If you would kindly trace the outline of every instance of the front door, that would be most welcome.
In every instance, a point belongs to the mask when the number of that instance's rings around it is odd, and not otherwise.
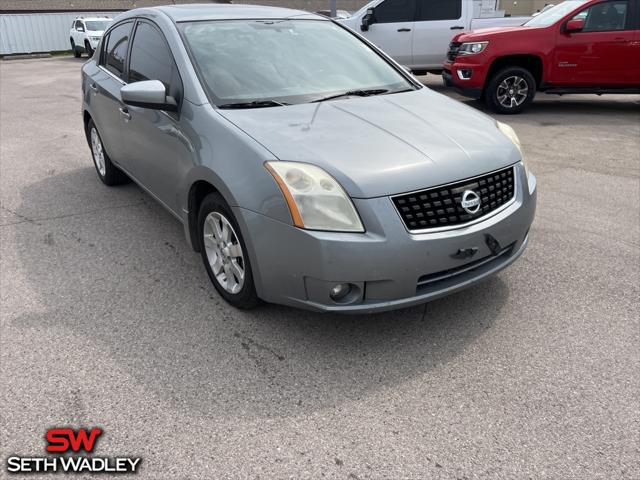
[[[558,34],[552,73],[550,79],[551,83],[560,86],[596,86],[607,87],[628,84],[628,65],[633,52],[634,40],[632,0],[610,0],[593,5],[577,14],[573,19],[583,19],[585,28],[577,32],[564,32],[564,22]]]
[[[385,0],[374,8],[373,23],[370,24],[368,31],[361,33],[370,41],[405,67],[413,65],[412,53],[413,31],[415,12],[415,0]]]
[[[180,173],[181,162],[191,162],[193,146],[182,130],[179,113],[169,112],[139,107],[127,106],[128,118],[125,125],[123,138],[131,164],[130,173],[148,190],[174,212],[179,212],[177,194],[177,184]],[[138,21],[136,25],[129,57],[128,79],[129,83],[147,80],[160,80],[165,86],[168,93],[181,105],[183,88],[179,73],[170,49],[161,31],[149,21]]]

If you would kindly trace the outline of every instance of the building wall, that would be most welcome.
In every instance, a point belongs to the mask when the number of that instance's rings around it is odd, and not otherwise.
[[[71,50],[69,33],[73,20],[78,16],[107,16],[114,17],[119,12],[97,12],[91,13],[65,12],[63,13],[16,14],[0,14],[0,55]]]
[[[561,3],[561,0],[499,0],[499,9],[504,10],[507,14],[511,14],[511,16],[526,15],[530,15],[541,9],[546,5],[551,3],[556,4]]]

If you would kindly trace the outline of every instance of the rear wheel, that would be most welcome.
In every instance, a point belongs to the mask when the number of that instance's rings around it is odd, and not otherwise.
[[[520,112],[533,101],[537,88],[535,80],[532,74],[527,69],[520,67],[507,67],[495,73],[488,83],[485,92],[485,100],[488,106],[495,112],[505,114],[514,114]]]
[[[80,58],[81,56],[81,54],[78,49],[73,39],[70,39],[71,49],[75,58]]]
[[[128,182],[129,178],[119,169],[112,163],[105,150],[97,128],[91,119],[87,127],[90,145],[93,159],[96,170],[100,179],[105,185],[112,186]]]
[[[200,208],[198,218],[198,227],[200,247],[203,261],[208,274],[218,293],[228,302],[235,307],[243,309],[249,309],[258,305],[259,301],[255,289],[250,263],[245,244],[236,220],[225,200],[217,193],[210,193],[203,201]]]

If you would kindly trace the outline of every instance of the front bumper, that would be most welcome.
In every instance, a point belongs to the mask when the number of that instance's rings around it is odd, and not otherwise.
[[[507,208],[481,222],[458,229],[432,233],[409,234],[389,197],[353,200],[368,231],[364,234],[321,232],[303,230],[236,206],[234,212],[243,232],[251,263],[258,295],[265,301],[319,311],[358,313],[390,310],[419,304],[463,289],[504,268],[517,259],[527,247],[529,229],[534,217],[536,205],[536,178],[530,173],[528,180],[523,168],[519,164],[516,169],[517,183],[515,201]],[[336,303],[329,296],[330,289],[338,283],[352,283],[357,293],[348,297],[347,303]],[[457,251],[478,249],[471,259],[453,258]],[[498,248],[487,239],[497,240]]]
[[[446,87],[452,87],[459,93],[464,96],[477,99],[482,97],[486,75],[486,70],[483,63],[474,61],[474,56],[467,57],[458,57],[455,62],[446,61],[443,66],[443,82]],[[462,77],[459,72],[463,72]]]

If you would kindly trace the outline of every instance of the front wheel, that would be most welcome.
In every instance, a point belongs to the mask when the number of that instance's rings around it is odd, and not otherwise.
[[[74,56],[76,58],[80,58],[81,56],[81,54],[76,45],[73,39],[70,39],[71,48]]]
[[[236,220],[225,200],[217,193],[213,193],[204,198],[200,208],[198,218],[198,227],[201,255],[208,274],[218,293],[228,302],[235,307],[243,309],[249,309],[258,305],[259,301],[255,289],[250,263],[245,244]]]
[[[485,100],[487,104],[493,111],[503,114],[514,114],[520,112],[533,101],[537,88],[535,80],[532,74],[527,69],[520,67],[508,67],[499,71],[490,78],[485,91]]]
[[[93,57],[94,51],[91,46],[89,42],[90,41],[85,41],[85,49],[87,53],[89,58]]]

